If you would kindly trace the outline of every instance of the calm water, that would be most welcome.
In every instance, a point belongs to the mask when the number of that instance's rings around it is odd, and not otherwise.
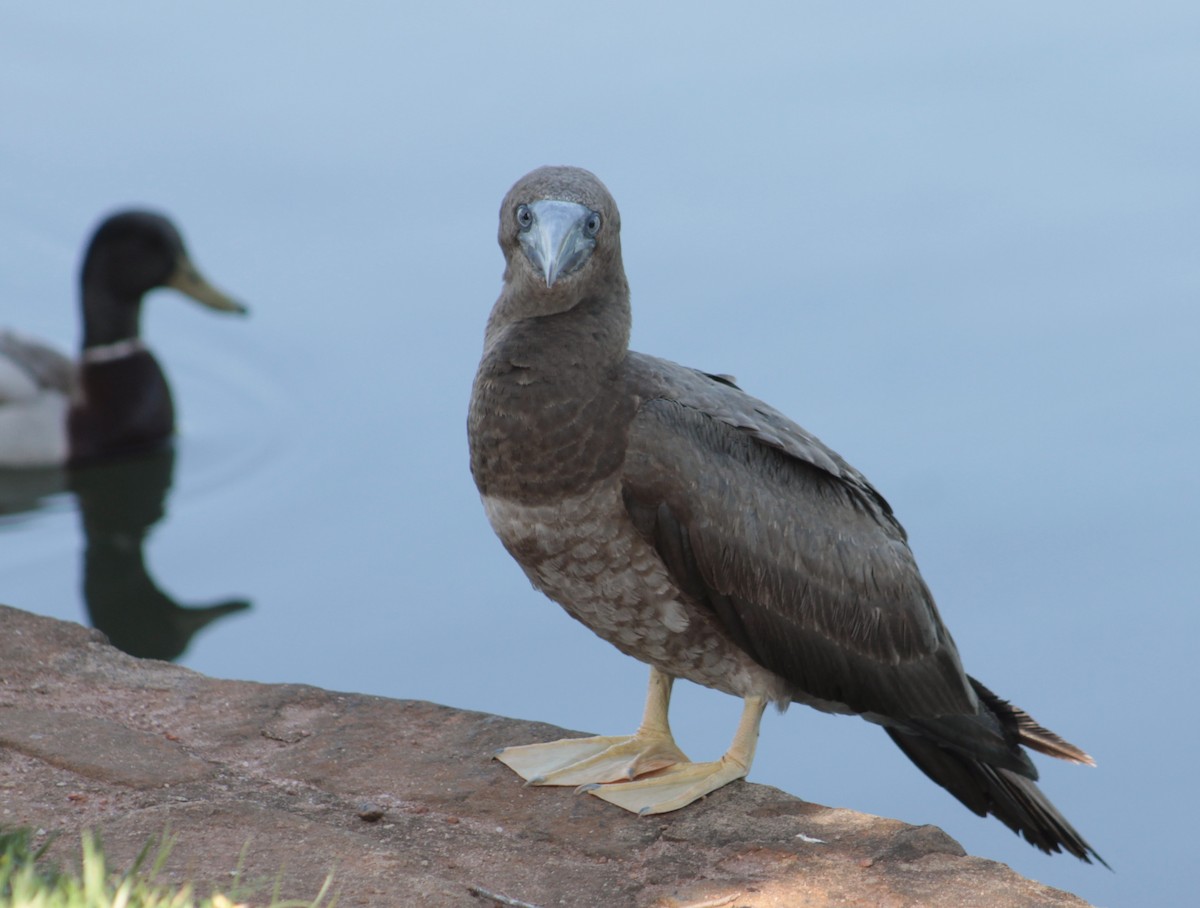
[[[972,851],[1104,905],[1186,904],[1198,793],[1191,757],[1200,743],[1181,693],[1196,687],[1196,365],[1200,127],[1194,5],[1150,4],[1126,15],[1086,4],[948,12],[942,4],[869,11],[781,5],[760,13],[696,18],[692,7],[575,12],[443,4],[415,19],[387,3],[300,13],[288,4],[224,4],[193,10],[133,4],[116,11],[7,10],[0,25],[0,280],[0,321],[70,348],[77,342],[74,276],[82,240],[102,213],[124,204],[153,204],[176,217],[195,258],[212,280],[252,306],[249,320],[220,319],[164,291],[149,299],[143,331],[170,375],[182,423],[174,454],[71,480],[43,473],[40,505],[18,514],[10,481],[0,485],[0,601],[68,620],[106,624],[114,637],[210,674],[424,699],[612,734],[634,727],[646,674],[534,593],[488,529],[466,467],[465,410],[486,316],[500,283],[495,210],[511,182],[538,163],[574,163],[595,169],[620,202],[638,348],[737,378],[830,443],[871,478],[896,508],[971,673],[1098,757],[1098,770],[1039,762],[1046,790],[1117,872],[1041,856],[994,821],[978,820],[919,774],[876,728],[799,709],[767,716],[752,778],[823,803],[940,825]],[[707,759],[725,748],[740,710],[734,700],[683,684],[672,716],[685,751]]]

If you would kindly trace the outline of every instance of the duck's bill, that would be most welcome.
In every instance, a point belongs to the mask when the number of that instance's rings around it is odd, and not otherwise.
[[[167,281],[167,285],[207,307],[220,311],[244,314],[248,312],[247,307],[226,295],[209,283],[186,257],[181,257],[178,262],[174,271]]]

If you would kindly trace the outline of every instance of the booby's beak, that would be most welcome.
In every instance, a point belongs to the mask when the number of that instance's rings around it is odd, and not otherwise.
[[[595,238],[587,232],[587,223],[594,213],[585,206],[576,203],[557,200],[539,200],[528,206],[533,215],[533,222],[519,233],[519,240],[526,257],[542,273],[549,289],[561,277],[569,274],[581,267],[595,248]]]
[[[244,314],[248,311],[247,307],[229,297],[211,285],[200,273],[185,255],[179,255],[175,269],[166,281],[166,285],[186,295],[207,307],[220,311]]]

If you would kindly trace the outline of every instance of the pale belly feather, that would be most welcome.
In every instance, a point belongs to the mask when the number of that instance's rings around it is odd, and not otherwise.
[[[482,496],[486,513],[496,533],[529,577],[533,585],[618,649],[667,673],[738,696],[760,693],[780,703],[791,699],[782,680],[753,661],[719,629],[711,615],[688,600],[675,585],[654,549],[639,535],[626,514],[616,483],[602,485],[586,495],[565,498],[553,503],[528,505],[493,496]]]

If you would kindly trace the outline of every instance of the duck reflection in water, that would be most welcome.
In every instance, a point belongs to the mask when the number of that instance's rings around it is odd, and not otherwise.
[[[250,602],[239,598],[190,607],[182,606],[157,586],[146,566],[143,546],[152,528],[164,515],[167,495],[172,482],[175,452],[170,444],[152,453],[70,470],[67,475],[67,484],[77,497],[85,541],[83,565],[83,594],[92,624],[109,638],[113,645],[134,656],[167,660],[178,658],[185,650],[194,634],[214,620],[250,608]]]
[[[175,407],[163,370],[140,336],[140,318],[144,296],[156,288],[171,288],[220,313],[246,314],[247,308],[211,285],[193,265],[177,227],[163,215],[143,210],[123,210],[102,220],[88,243],[79,274],[83,326],[82,351],[74,360],[46,345],[8,331],[0,331],[0,524],[11,524],[36,511],[52,508],[64,487],[77,494],[85,539],[83,594],[93,622],[118,647],[135,656],[174,659],[183,653],[194,633],[215,619],[250,606],[245,600],[230,600],[193,608],[182,608],[156,586],[145,565],[143,545],[152,527],[162,518],[174,466]]]

